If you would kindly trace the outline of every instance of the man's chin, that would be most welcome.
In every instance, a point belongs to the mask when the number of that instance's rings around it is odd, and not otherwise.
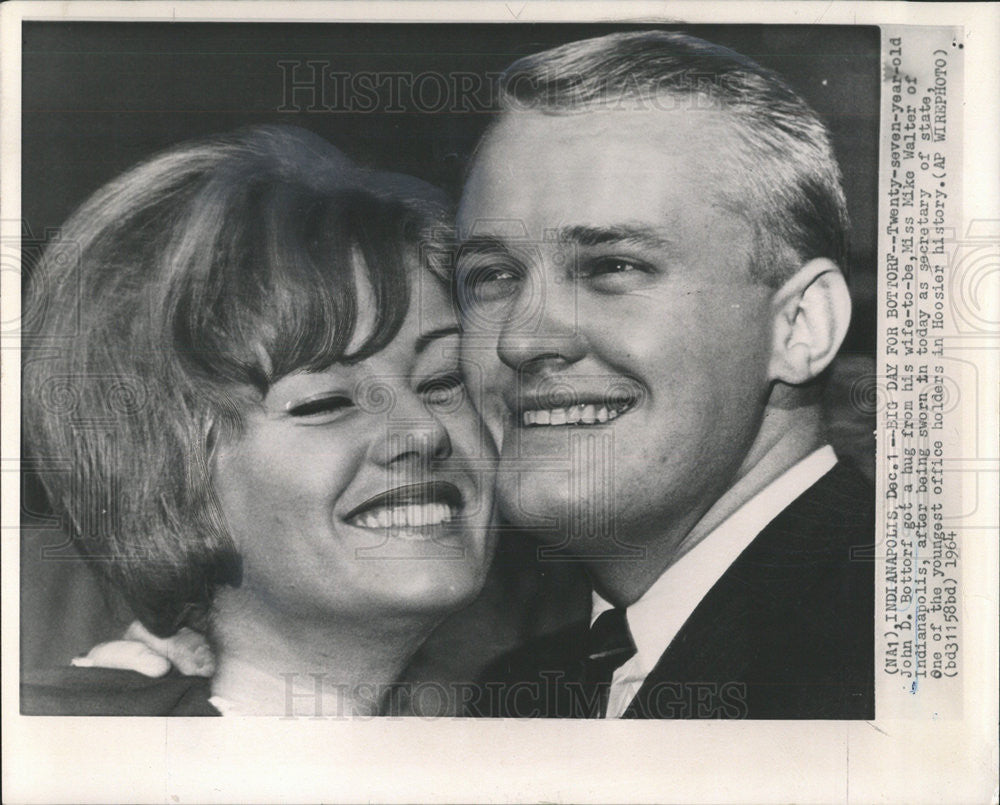
[[[559,476],[555,473],[534,472],[517,474],[514,478],[502,472],[497,490],[498,512],[502,523],[519,531],[521,535],[539,544],[539,558],[571,560],[641,558],[643,549],[630,543],[613,510],[592,499],[571,499],[568,493],[569,481],[566,475]]]
[[[502,462],[496,484],[496,504],[501,521],[526,531],[555,533],[564,528],[569,509],[568,496],[569,483],[566,474],[549,471],[516,470],[504,469]]]

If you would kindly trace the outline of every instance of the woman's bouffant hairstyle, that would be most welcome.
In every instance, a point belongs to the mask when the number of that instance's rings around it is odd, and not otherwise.
[[[748,221],[755,229],[756,245],[750,266],[752,277],[777,287],[807,261],[817,257],[828,257],[845,272],[849,223],[841,176],[824,124],[802,98],[778,74],[729,49],[682,33],[653,30],[614,34],[570,43],[514,61],[501,78],[501,107],[507,111],[537,111],[549,114],[571,114],[594,109],[681,109],[720,110],[730,115],[738,141],[737,148],[719,151],[718,160],[736,179],[732,187],[720,187],[719,195],[728,208]]]
[[[337,362],[357,361],[380,350],[395,336],[407,312],[412,269],[434,231],[447,222],[448,208],[440,192],[413,178],[361,170],[322,138],[292,127],[261,127],[179,146],[148,160],[103,187],[70,218],[32,276],[24,307],[35,315],[24,337],[23,416],[27,447],[37,459],[69,466],[67,473],[47,473],[44,481],[51,505],[64,518],[77,543],[151,631],[166,636],[185,624],[203,628],[217,586],[239,583],[240,563],[211,487],[211,454],[217,440],[238,437],[245,411],[278,379],[296,370],[322,370]],[[358,282],[367,280],[378,312],[361,345],[348,354],[358,314]]]

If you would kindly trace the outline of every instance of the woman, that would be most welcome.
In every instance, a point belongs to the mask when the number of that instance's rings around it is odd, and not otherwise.
[[[431,233],[446,220],[446,207],[435,190],[414,179],[360,170],[319,137],[292,128],[262,128],[179,147],[126,173],[98,192],[72,218],[31,284],[28,309],[42,311],[24,362],[24,425],[36,455],[68,458],[72,473],[46,477],[51,504],[71,524],[74,536],[150,631],[164,637],[188,626],[208,633],[218,663],[210,684],[177,675],[160,680],[103,669],[72,669],[28,679],[22,687],[22,712],[181,714],[367,715],[376,713],[408,660],[443,617],[473,600],[483,584],[493,548],[489,527],[494,452],[461,386],[457,363],[457,326],[444,285],[427,268]]]

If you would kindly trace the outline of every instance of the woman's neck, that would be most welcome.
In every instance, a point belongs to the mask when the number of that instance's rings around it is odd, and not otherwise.
[[[438,619],[409,617],[395,620],[385,618],[329,619],[318,622],[302,618],[288,619],[248,612],[244,602],[228,600],[224,593],[218,596],[212,636],[217,658],[217,670],[212,682],[212,693],[241,714],[278,716],[283,718],[306,717],[344,718],[377,715],[393,683],[398,680],[409,660],[437,624]],[[229,591],[235,599],[240,592]]]

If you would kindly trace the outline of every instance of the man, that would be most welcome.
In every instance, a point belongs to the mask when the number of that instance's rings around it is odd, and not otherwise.
[[[463,351],[469,380],[501,449],[498,495],[502,518],[540,540],[540,560],[582,560],[594,585],[591,650],[584,629],[572,628],[505,658],[488,673],[472,714],[520,716],[871,718],[873,714],[873,565],[858,554],[873,538],[872,492],[854,471],[839,463],[825,440],[819,405],[824,376],[846,333],[851,307],[844,277],[847,217],[839,175],[822,123],[777,76],[736,53],[678,33],[624,33],[573,43],[520,60],[504,74],[504,112],[478,145],[459,208],[457,284],[465,320]]]
[[[464,319],[463,357],[468,383],[501,450],[498,496],[502,519],[538,540],[540,561],[582,561],[595,588],[591,619],[518,650],[490,668],[468,706],[469,715],[664,718],[873,718],[873,566],[862,554],[874,535],[873,490],[825,444],[820,404],[825,373],[844,338],[851,312],[844,274],[847,216],[839,175],[822,123],[778,77],[737,53],[685,35],[654,30],[576,42],[520,60],[504,75],[504,111],[483,138],[472,163],[459,209],[456,287]],[[190,651],[135,634],[179,665],[197,666]]]

